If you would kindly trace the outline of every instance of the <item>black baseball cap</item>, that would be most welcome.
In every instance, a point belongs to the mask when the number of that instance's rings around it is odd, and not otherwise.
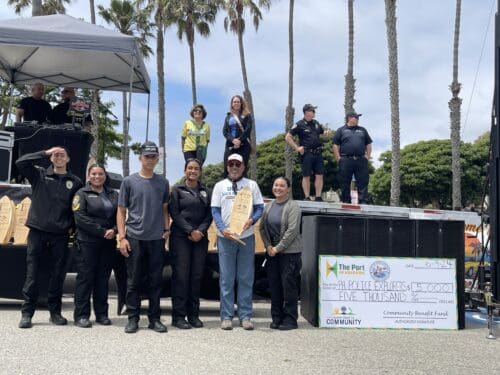
[[[351,112],[346,113],[346,119],[348,119],[350,117],[354,117],[358,118],[363,115],[359,113],[359,114],[354,111],[349,111]]]
[[[154,142],[148,141],[141,146],[141,155],[159,155],[159,151],[157,146]]]
[[[316,112],[315,111],[317,107],[318,106],[313,106],[313,105],[308,103],[303,106],[303,112],[305,113],[307,111],[312,111]]]

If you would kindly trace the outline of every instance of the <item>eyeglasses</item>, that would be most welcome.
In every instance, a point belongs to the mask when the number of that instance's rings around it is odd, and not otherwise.
[[[198,109],[196,109],[192,111],[194,112],[192,113],[202,113],[202,110]]]
[[[239,168],[242,164],[243,163],[237,162],[230,162],[229,164],[228,162],[228,166],[232,168],[233,167]]]

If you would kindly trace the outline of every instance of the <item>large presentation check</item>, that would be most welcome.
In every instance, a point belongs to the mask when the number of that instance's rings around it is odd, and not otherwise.
[[[328,256],[319,255],[319,327],[352,328],[393,328],[458,329],[456,270],[456,259],[368,257]]]

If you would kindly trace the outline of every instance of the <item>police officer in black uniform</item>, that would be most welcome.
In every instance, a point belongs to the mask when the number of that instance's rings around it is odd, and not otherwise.
[[[372,140],[365,128],[357,125],[361,115],[353,111],[346,114],[346,124],[338,129],[335,134],[333,140],[333,151],[336,159],[339,164],[339,172],[342,196],[341,198],[343,203],[351,203],[350,187],[353,173],[356,179],[358,194],[358,200],[360,204],[366,204],[368,201],[368,184],[369,180],[368,161],[370,159],[372,150]]]
[[[322,135],[329,135],[330,131],[324,129],[322,125],[314,119],[316,107],[311,104],[305,104],[303,108],[304,118],[296,123],[285,136],[285,141],[299,153],[302,171],[302,184],[305,200],[312,200],[310,197],[310,178],[314,173],[315,177],[315,201],[322,201],[321,194],[323,187],[323,182],[324,166],[322,154],[323,147],[319,137]],[[293,136],[298,136],[299,140],[299,146],[294,140]]]
[[[75,325],[82,328],[90,328],[92,324],[89,320],[90,312],[90,299],[92,295],[96,323],[103,325],[112,325],[108,315],[108,283],[117,247],[116,236],[117,231],[116,224],[116,218],[118,198],[118,193],[114,190],[107,186],[108,176],[104,168],[99,165],[91,165],[88,170],[88,184],[79,190],[73,199],[73,209],[77,233],[78,247],[76,261],[78,272],[76,280],[74,302],[75,300],[74,321]]]
[[[76,191],[82,187],[82,183],[78,177],[67,171],[67,166],[70,161],[68,151],[63,147],[54,147],[47,150],[24,155],[16,161],[17,168],[21,174],[29,180],[32,190],[32,201],[26,224],[30,229],[28,237],[26,279],[22,290],[24,301],[22,308],[22,318],[19,324],[19,328],[32,328],[31,320],[35,310],[38,298],[40,262],[45,258],[49,259],[48,307],[50,314],[50,322],[57,325],[67,325],[67,320],[61,316],[63,282],[65,278],[65,268],[68,252],[67,246],[69,234],[69,230],[73,225],[73,216],[71,208],[71,202]],[[52,165],[46,169],[35,165],[36,161],[49,157]]]

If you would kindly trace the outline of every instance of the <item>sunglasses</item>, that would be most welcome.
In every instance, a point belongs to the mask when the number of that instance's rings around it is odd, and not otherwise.
[[[243,163],[235,162],[231,162],[227,164],[229,165],[227,166],[231,167],[235,167],[239,168],[242,164]]]

